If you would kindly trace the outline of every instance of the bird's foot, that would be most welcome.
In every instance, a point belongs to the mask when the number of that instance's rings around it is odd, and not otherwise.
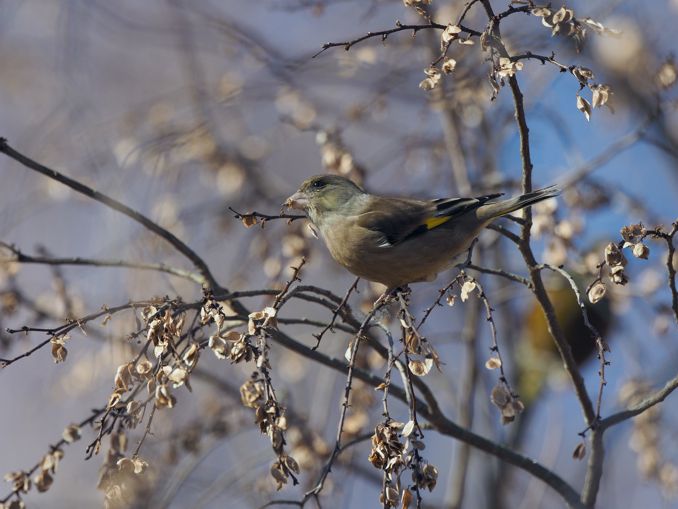
[[[382,307],[387,305],[394,301],[398,301],[401,294],[404,298],[408,298],[411,293],[410,285],[404,285],[397,287],[388,289],[376,300],[374,304],[374,308]]]

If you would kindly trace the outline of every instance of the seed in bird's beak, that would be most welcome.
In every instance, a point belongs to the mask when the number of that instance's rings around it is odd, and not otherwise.
[[[303,209],[307,207],[308,203],[308,199],[306,194],[302,192],[298,191],[292,195],[282,204],[286,207],[296,209]]]

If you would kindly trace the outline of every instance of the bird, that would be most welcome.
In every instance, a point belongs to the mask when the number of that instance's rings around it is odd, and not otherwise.
[[[339,175],[327,174],[309,177],[284,203],[284,207],[302,210],[320,235],[334,260],[355,275],[367,280],[383,284],[387,288],[385,295],[405,288],[411,283],[435,280],[438,274],[458,264],[460,255],[468,251],[482,229],[495,219],[560,194],[554,185],[502,201],[496,201],[503,193],[490,194],[471,198],[442,198],[430,200],[384,196],[369,193],[349,179]]]
[[[530,303],[521,319],[522,327],[518,332],[516,351],[516,375],[518,382],[518,391],[524,404],[529,407],[541,394],[550,378],[562,378],[564,372],[560,355],[549,331],[547,321],[537,301],[533,299]],[[580,367],[593,357],[597,350],[597,344],[584,320],[578,301],[568,282],[559,277],[549,277],[544,280],[548,295],[565,338],[570,347],[574,361]],[[610,338],[608,334],[614,327],[613,305],[608,292],[608,297],[594,304],[584,299],[584,306],[590,321],[600,335],[608,342]],[[571,274],[579,288],[585,288],[587,279],[592,275],[574,270]]]

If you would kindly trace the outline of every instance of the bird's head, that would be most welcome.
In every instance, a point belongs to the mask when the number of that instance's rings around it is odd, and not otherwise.
[[[296,192],[285,201],[284,206],[286,207],[304,210],[315,223],[314,217],[317,212],[324,212],[341,213],[352,198],[364,194],[364,190],[347,178],[336,175],[316,175],[305,180]]]

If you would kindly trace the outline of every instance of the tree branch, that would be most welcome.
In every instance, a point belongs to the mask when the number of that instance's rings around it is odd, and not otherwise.
[[[640,402],[627,409],[611,415],[601,420],[598,427],[604,430],[642,413],[653,406],[664,401],[672,392],[678,388],[678,375],[666,383],[663,387]]]
[[[0,241],[0,246],[10,250],[15,257],[7,260],[0,260],[0,262],[9,261],[28,264],[38,264],[58,266],[63,265],[130,268],[133,269],[158,271],[193,281],[201,285],[205,282],[204,277],[197,273],[174,267],[161,263],[157,264],[110,259],[91,259],[79,257],[63,257],[59,258],[44,256],[37,256],[27,255],[13,245]]]
[[[431,21],[427,24],[403,24],[399,21],[396,21],[396,28],[373,32],[369,32],[365,35],[348,41],[340,42],[330,42],[323,44],[322,49],[312,56],[313,59],[329,49],[335,47],[343,47],[347,52],[353,46],[368,39],[376,37],[380,37],[383,43],[391,34],[403,31],[412,30],[413,36],[420,30],[431,29],[444,30],[447,26]],[[463,25],[459,25],[462,31],[472,36],[480,36],[482,32],[479,32]]]
[[[72,189],[113,209],[125,215],[143,226],[168,242],[179,252],[191,261],[204,278],[203,284],[207,284],[212,290],[220,287],[204,260],[199,256],[186,244],[170,232],[139,212],[108,196],[67,176],[62,174],[39,163],[17,151],[10,146],[5,138],[0,138],[0,153],[3,153],[26,167],[61,183]]]

